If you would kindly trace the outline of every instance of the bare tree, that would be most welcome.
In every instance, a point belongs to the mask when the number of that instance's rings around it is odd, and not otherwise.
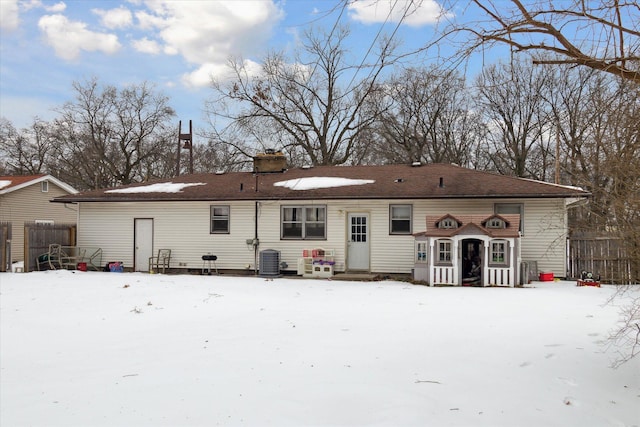
[[[248,155],[255,151],[255,147],[283,149],[290,154],[293,161],[306,162],[317,165],[345,164],[351,161],[358,144],[363,141],[359,136],[378,118],[369,111],[363,115],[366,100],[375,90],[375,84],[384,68],[390,64],[392,47],[390,41],[383,42],[377,60],[372,64],[351,65],[348,61],[348,53],[345,49],[345,41],[349,35],[348,29],[340,26],[329,34],[312,30],[306,32],[301,51],[291,58],[282,53],[269,54],[261,65],[259,73],[252,73],[245,62],[238,60],[229,63],[234,78],[229,83],[213,82],[214,95],[208,104],[209,112],[212,122],[225,127],[216,131],[218,140],[231,146],[235,151]]]
[[[50,131],[50,125],[36,117],[30,127],[19,130],[15,129],[12,123],[3,117],[0,121],[0,157],[4,158],[5,169],[5,173],[20,175],[31,174],[39,174],[44,172],[48,172],[48,165],[53,149],[53,144]]]
[[[488,20],[473,22],[457,29],[471,32],[475,37],[466,53],[482,46],[498,44],[508,46],[515,52],[527,52],[532,55],[534,64],[564,64],[584,66],[614,74],[624,79],[640,84],[640,32],[636,24],[640,21],[640,9],[636,1],[616,0],[584,1],[580,0],[558,3],[547,1],[495,0],[472,0],[472,4],[478,7]]]
[[[56,144],[56,163],[52,166],[60,177],[78,188],[101,188],[141,181],[154,177],[158,171],[166,172],[172,168],[153,169],[152,164],[167,162],[175,166],[174,144],[175,130],[170,120],[175,114],[166,96],[155,92],[154,88],[146,82],[121,89],[111,86],[101,86],[97,78],[84,82],[74,82],[75,100],[64,105],[59,109],[60,117],[54,121]]]
[[[371,97],[370,102],[376,104],[370,109],[379,111],[379,119],[372,125],[371,142],[371,150],[376,151],[375,159],[393,163],[409,163],[417,161],[428,163],[454,163],[467,166],[472,163],[474,148],[483,126],[472,111],[470,93],[465,86],[464,79],[456,73],[451,73],[432,68],[411,68],[392,76],[380,83],[375,97]]]
[[[534,68],[521,61],[514,61],[510,64],[500,64],[487,67],[477,79],[479,107],[488,124],[487,146],[493,169],[503,174],[544,180],[547,171],[554,163],[548,134],[550,123],[545,96],[548,86],[549,70]]]

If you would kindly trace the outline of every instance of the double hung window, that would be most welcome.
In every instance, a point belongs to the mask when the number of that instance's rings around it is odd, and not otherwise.
[[[227,234],[231,231],[229,230],[230,216],[230,207],[226,205],[215,205],[210,208],[211,225],[210,228],[210,234]]]
[[[390,205],[390,234],[411,234],[412,230],[412,205]]]
[[[281,206],[281,239],[315,239],[319,240],[326,239],[326,206],[312,206]]]

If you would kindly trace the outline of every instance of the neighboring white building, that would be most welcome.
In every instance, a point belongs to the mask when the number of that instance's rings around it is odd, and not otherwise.
[[[259,270],[260,255],[267,249],[278,251],[282,272],[297,272],[301,258],[315,248],[331,253],[334,272],[366,272],[380,274],[411,274],[416,265],[415,234],[425,230],[427,217],[448,215],[520,215],[520,260],[537,261],[538,268],[564,277],[566,270],[567,205],[572,202],[587,197],[588,193],[579,189],[471,170],[447,164],[319,167],[288,169],[278,166],[270,169],[261,164],[256,170],[263,171],[186,175],[171,179],[107,190],[99,190],[57,198],[55,202],[72,203],[78,208],[78,245],[102,247],[105,261],[123,261],[126,268],[148,272],[148,258],[162,248],[171,248],[171,267],[198,270],[202,267],[202,255],[215,253],[219,270]],[[456,254],[456,262],[462,262],[460,256]]]
[[[10,222],[12,227],[11,256],[12,261],[24,261],[24,222],[61,223],[76,223],[76,213],[75,208],[71,209],[62,205],[49,203],[52,199],[71,194],[76,194],[78,190],[50,175],[43,174],[24,176],[0,176],[0,222]]]

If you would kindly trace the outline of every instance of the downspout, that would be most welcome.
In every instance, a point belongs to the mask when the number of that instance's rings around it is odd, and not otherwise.
[[[254,252],[254,275],[258,276],[258,242],[259,244],[258,235],[258,219],[259,205],[259,201],[255,201],[254,214],[254,238],[253,242]]]

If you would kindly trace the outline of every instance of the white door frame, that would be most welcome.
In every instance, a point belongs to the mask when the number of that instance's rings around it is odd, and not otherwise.
[[[348,212],[346,224],[346,271],[370,271],[370,214],[367,212]],[[358,224],[356,219],[354,223],[355,218],[364,218],[364,222]]]
[[[149,257],[153,256],[153,238],[154,222],[153,218],[134,218],[134,271],[149,272]]]

